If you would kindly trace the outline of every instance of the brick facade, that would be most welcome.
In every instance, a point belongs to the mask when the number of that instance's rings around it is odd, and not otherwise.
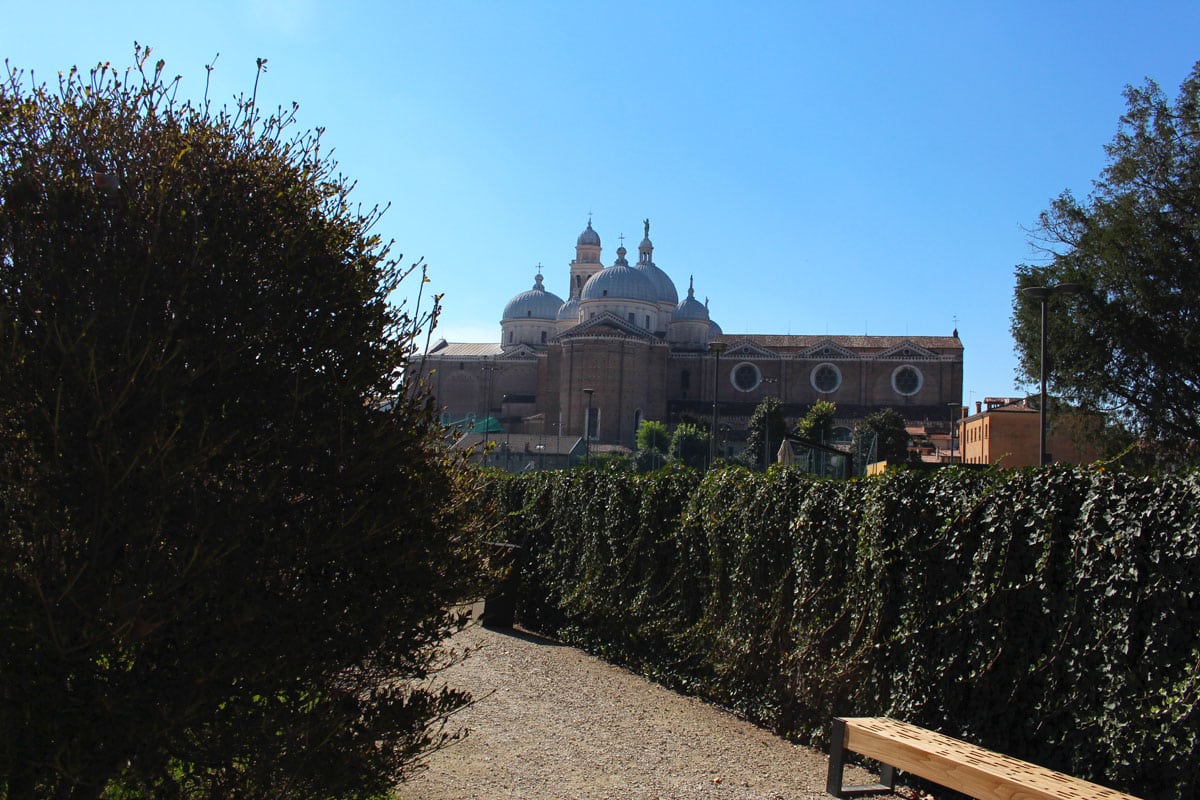
[[[846,425],[879,408],[894,408],[915,425],[946,421],[948,404],[962,404],[963,346],[956,335],[901,337],[887,336],[723,335],[689,287],[687,299],[677,302],[670,279],[653,264],[648,221],[637,267],[627,264],[623,246],[613,267],[598,267],[599,239],[590,225],[578,239],[576,260],[572,262],[570,296],[565,302],[545,290],[540,274],[532,289],[515,297],[505,309],[499,344],[436,343],[416,365],[426,378],[446,422],[495,415],[510,432],[581,436],[591,388],[599,442],[632,446],[641,419],[677,422],[685,416],[710,416],[715,396],[720,426],[744,427],[755,406],[768,396],[780,397],[788,417],[798,417],[818,399],[837,404],[839,423]],[[715,341],[726,348],[718,358],[709,346]],[[548,309],[561,308],[554,320]]]

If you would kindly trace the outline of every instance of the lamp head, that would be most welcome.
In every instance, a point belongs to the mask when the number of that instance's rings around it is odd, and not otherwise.
[[[1036,300],[1044,300],[1053,295],[1077,295],[1086,292],[1086,287],[1080,283],[1069,282],[1050,286],[1034,286],[1026,287],[1021,290],[1025,296]]]

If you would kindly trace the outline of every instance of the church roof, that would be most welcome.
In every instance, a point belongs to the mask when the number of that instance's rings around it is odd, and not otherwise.
[[[468,358],[491,357],[502,355],[504,351],[499,343],[466,343],[448,342],[444,340],[439,340],[438,344],[431,348],[428,354],[446,358]]]
[[[536,276],[534,286],[530,289],[515,296],[507,305],[502,316],[502,321],[520,319],[533,319],[556,320],[558,311],[563,304],[562,299],[552,293],[546,291],[543,285],[543,277],[540,273]]]
[[[654,287],[657,295],[657,301],[674,304],[678,303],[678,296],[676,288],[670,277],[660,268],[651,261],[644,261],[633,266],[648,277]]]
[[[621,257],[616,264],[594,274],[583,287],[581,294],[581,301],[615,299],[637,300],[652,303],[658,303],[658,293],[650,278],[643,272],[631,267]]]
[[[763,348],[782,353],[792,353],[807,350],[827,342],[839,347],[862,353],[878,353],[909,344],[935,352],[942,351],[962,351],[963,346],[959,338],[951,336],[922,336],[780,335],[747,334],[743,335],[723,335],[721,339],[732,345],[742,342],[749,342]]]
[[[557,320],[577,320],[579,315],[579,299],[576,297],[570,297],[560,308],[557,313]]]
[[[709,315],[707,307],[694,298],[694,287],[690,285],[687,296],[684,300],[679,302],[672,314],[672,321],[709,321]]]
[[[577,246],[593,246],[598,247],[602,245],[598,234],[592,227],[591,220],[589,219],[586,229],[581,233],[577,239]]]

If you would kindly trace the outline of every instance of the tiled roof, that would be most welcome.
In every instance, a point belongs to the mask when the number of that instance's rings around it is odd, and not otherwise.
[[[503,351],[500,343],[463,343],[447,342],[443,340],[430,350],[429,355],[435,355],[445,358],[491,357],[501,355]]]
[[[858,351],[879,352],[908,343],[932,350],[963,350],[963,345],[958,338],[951,336],[868,336],[816,335],[724,334],[718,339],[730,345],[745,342],[780,352],[800,351],[809,349],[826,342],[848,349]]]

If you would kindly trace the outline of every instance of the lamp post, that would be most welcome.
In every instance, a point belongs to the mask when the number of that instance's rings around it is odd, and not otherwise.
[[[960,403],[948,403],[950,410],[950,464],[954,463],[955,449],[955,435],[957,431],[957,424],[961,416],[962,408]]]
[[[587,396],[587,406],[584,423],[585,464],[590,465],[590,428],[592,407],[593,395],[595,390],[590,388],[585,388],[582,390]]]
[[[1039,406],[1039,465],[1046,465],[1046,361],[1047,337],[1046,333],[1047,313],[1047,300],[1054,295],[1075,295],[1084,291],[1083,285],[1076,283],[1063,283],[1052,286],[1033,286],[1022,289],[1023,295],[1040,301],[1040,354],[1039,361],[1040,383]]]
[[[501,369],[485,357],[481,370],[483,374],[484,391],[483,404],[483,428],[481,440],[481,446],[484,452],[483,463],[487,464],[487,444],[491,430],[490,401],[494,381],[493,374]]]
[[[771,462],[769,445],[770,441],[770,433],[769,435],[770,422],[765,414],[763,420],[764,446],[764,471],[768,469]],[[779,383],[777,378],[762,377],[762,383],[769,385]]]
[[[711,468],[715,460],[715,453],[717,426],[719,373],[719,363],[720,355],[727,347],[725,343],[715,341],[709,343],[708,349],[714,356],[714,369],[712,415],[712,423],[710,429],[709,468]]]

